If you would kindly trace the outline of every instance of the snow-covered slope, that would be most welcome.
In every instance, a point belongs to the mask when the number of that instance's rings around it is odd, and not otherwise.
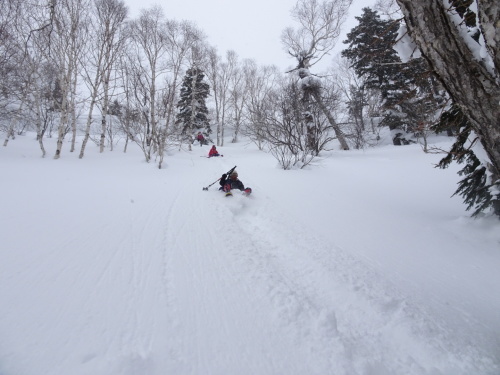
[[[208,148],[197,147],[191,152],[172,152],[163,171],[143,162],[138,149],[125,154],[118,149],[101,155],[91,149],[82,161],[64,149],[61,160],[43,159],[31,135],[19,138],[0,150],[1,183],[0,238],[0,375],[137,375],[226,375],[286,375],[500,374],[500,275],[500,231],[496,218],[469,219],[460,198],[450,198],[457,185],[456,167],[443,171],[432,168],[441,155],[424,154],[418,146],[384,147],[364,151],[332,152],[307,170],[282,171],[271,156],[243,143],[218,148],[225,157],[207,159]],[[215,184],[207,191],[201,190],[235,165],[244,184],[253,188],[253,196],[225,198]]]

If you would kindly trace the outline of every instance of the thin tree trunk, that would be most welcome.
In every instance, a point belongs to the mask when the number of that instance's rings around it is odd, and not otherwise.
[[[14,131],[14,125],[12,125],[7,132],[6,137],[4,141],[3,147],[4,146],[5,148],[8,144],[9,139],[11,136],[13,140],[15,138]]]
[[[43,159],[46,155],[46,151],[44,147],[43,141],[43,137],[45,132],[45,127],[42,123],[41,107],[41,103],[40,94],[38,90],[35,90],[34,95],[34,99],[35,103],[34,104],[36,109],[35,113],[36,117],[36,124],[35,124],[37,131],[37,139],[39,143],[41,151],[42,151],[42,157]]]
[[[82,141],[82,144],[80,152],[79,157],[81,160],[83,158],[86,146],[90,136],[90,131],[92,120],[92,115],[94,107],[96,102],[95,97],[96,99],[97,93],[95,89],[91,99],[89,111],[87,118],[87,120],[84,137]]]
[[[125,143],[123,151],[125,154],[127,151],[128,144],[129,140],[129,137],[127,133]]]
[[[61,154],[63,143],[64,138],[66,133],[66,128],[68,121],[68,81],[66,76],[63,76],[61,81],[62,101],[60,111],[61,111],[60,120],[58,128],[58,135],[56,151],[53,159],[59,159]]]
[[[190,128],[189,130],[191,134],[193,133],[193,129],[195,118],[197,101],[195,97],[196,93],[196,85],[198,77],[198,69],[196,69],[196,75],[193,77],[192,82],[191,93],[192,97],[191,102],[191,113]],[[190,146],[189,150],[191,151],[191,143]],[[202,144],[200,140],[200,148]]]
[[[73,86],[71,94],[71,112],[72,134],[72,138],[71,143],[70,152],[74,152],[75,148],[76,139],[77,131],[76,105],[76,101],[77,81],[77,73],[75,68],[75,72],[73,80]]]
[[[106,135],[107,117],[109,102],[109,87],[110,71],[106,72],[107,77],[105,78],[103,87],[104,95],[102,105],[101,131],[100,142],[100,153],[104,152],[105,141]]]
[[[6,133],[6,137],[3,145],[5,148],[8,144],[9,138],[15,139],[15,132],[14,130],[17,125],[19,121],[19,117],[24,104],[24,99],[20,104],[18,110],[18,115],[16,116],[15,117]]]
[[[345,136],[341,130],[333,117],[328,109],[325,105],[321,97],[319,90],[312,90],[312,94],[316,102],[319,106],[321,110],[327,118],[335,133],[337,138],[339,141],[343,150],[349,150],[349,147],[346,141]]]
[[[148,163],[151,159],[151,153],[154,148],[155,137],[157,133],[156,114],[155,115],[156,107],[156,66],[152,65],[151,68],[151,85],[149,91],[150,101],[149,114],[150,130],[147,135],[148,155],[147,159]]]

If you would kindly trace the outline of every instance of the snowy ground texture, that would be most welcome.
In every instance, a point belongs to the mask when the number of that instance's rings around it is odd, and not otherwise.
[[[418,145],[401,147],[385,146],[363,151],[332,151],[307,170],[281,171],[272,157],[243,142],[219,148],[224,157],[207,159],[208,147],[170,153],[164,170],[144,162],[139,150],[131,147],[126,155],[118,148],[100,155],[94,146],[81,161],[65,144],[61,160],[43,159],[32,134],[20,137],[0,149],[0,200],[0,375],[434,375],[499,375],[500,367],[500,223],[493,218],[470,219],[460,198],[449,198],[456,188],[458,166],[443,171],[432,167],[442,155],[424,154]],[[225,198],[215,184],[207,191],[201,190],[236,164],[241,180],[253,189],[253,196]],[[52,140],[46,140],[49,156],[56,150]],[[436,146],[448,148],[450,141],[442,138]]]

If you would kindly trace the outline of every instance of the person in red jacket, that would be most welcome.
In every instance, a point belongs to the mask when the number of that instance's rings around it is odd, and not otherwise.
[[[198,132],[197,137],[198,142],[199,140],[200,146],[200,147],[205,143],[205,139],[202,133],[200,132]]]
[[[208,158],[209,157],[214,157],[221,156],[218,152],[215,145],[213,145],[209,152]]]

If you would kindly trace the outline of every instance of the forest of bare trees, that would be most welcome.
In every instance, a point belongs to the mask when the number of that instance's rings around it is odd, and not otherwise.
[[[233,50],[222,53],[208,43],[202,31],[193,22],[168,20],[159,6],[144,9],[136,19],[130,19],[123,0],[37,0],[28,4],[15,0],[1,2],[0,29],[1,74],[0,128],[4,136],[4,145],[26,130],[35,131],[42,156],[47,155],[43,141],[45,137],[57,137],[57,148],[53,156],[56,160],[65,152],[78,152],[82,159],[89,142],[99,147],[100,152],[113,148],[118,140],[125,139],[125,145],[133,141],[140,147],[146,160],[158,162],[160,169],[167,149],[188,146],[192,138],[182,135],[182,129],[176,122],[181,83],[186,72],[193,67],[202,70],[210,90],[209,104],[212,140],[222,147],[228,134],[231,142],[238,142],[242,136],[254,142],[262,149],[283,154],[295,165],[304,166],[310,152],[316,155],[324,148],[333,147],[327,143],[337,137],[330,135],[333,118],[329,110],[325,114],[325,108],[338,106],[339,97],[335,95],[320,100],[323,107],[311,126],[292,128],[297,145],[289,145],[279,137],[276,124],[289,121],[284,109],[287,105],[289,90],[301,80],[296,76],[289,77],[274,66],[260,66],[252,59],[241,59]],[[69,150],[62,150],[65,143],[70,143]],[[333,30],[338,36],[340,24]]]
[[[423,141],[423,147],[427,152],[427,135],[455,111],[468,121],[467,134],[474,133],[489,159],[476,162],[465,142],[455,148],[466,151],[453,154],[458,162],[467,153],[470,163],[477,164],[462,185],[473,202],[486,191],[478,206],[485,207],[496,202],[500,171],[498,47],[500,43],[497,23],[499,10],[489,1],[449,2],[415,2],[403,0],[377,0],[376,11],[366,8],[356,27],[349,33],[344,57],[332,61],[326,72],[315,71],[315,63],[327,58],[339,40],[352,0],[298,0],[290,15],[297,26],[284,29],[281,40],[284,51],[296,62],[295,68],[285,73],[274,66],[260,66],[255,60],[239,57],[235,51],[219,51],[209,43],[203,31],[193,22],[167,19],[159,6],[143,9],[137,18],[131,18],[124,0],[1,0],[0,5],[0,132],[4,138],[3,145],[26,131],[34,132],[43,158],[47,153],[43,139],[54,136],[58,142],[53,157],[58,160],[65,152],[76,152],[84,159],[86,149],[93,144],[102,152],[113,149],[121,139],[125,152],[131,141],[141,149],[147,162],[155,162],[161,169],[168,149],[191,149],[194,132],[203,131],[208,139],[220,147],[226,142],[252,141],[261,150],[271,153],[284,169],[303,168],[323,151],[362,148],[379,141],[381,125],[390,128],[395,146]],[[393,48],[400,37],[397,30],[407,29],[421,56],[403,62]],[[200,99],[181,89],[195,71],[208,92]],[[192,119],[180,123],[181,100],[191,106]],[[194,122],[196,106],[203,107],[205,124]],[[455,121],[453,129],[446,129],[449,134],[460,132],[460,121]],[[481,47],[484,59],[473,52]],[[477,187],[467,188],[474,179]]]

